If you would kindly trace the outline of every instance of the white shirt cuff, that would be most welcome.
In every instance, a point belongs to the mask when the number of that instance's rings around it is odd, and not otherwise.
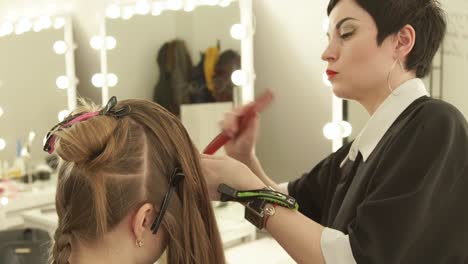
[[[349,239],[349,236],[337,230],[326,228],[322,231],[321,240],[321,247],[324,258],[326,264],[357,264],[353,256]]]
[[[285,182],[278,184],[278,186],[279,190],[276,190],[287,195],[289,195],[288,190],[288,186],[289,182]]]

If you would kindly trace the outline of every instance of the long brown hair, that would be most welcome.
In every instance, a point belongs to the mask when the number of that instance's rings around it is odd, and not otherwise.
[[[61,158],[56,198],[56,207],[59,219],[59,224],[54,237],[55,242],[52,248],[51,263],[60,264],[68,263],[72,248],[72,238],[82,241],[96,241],[120,222],[129,212],[145,202],[151,203],[155,208],[159,208],[168,189],[169,178],[176,167],[180,167],[185,175],[171,199],[170,205],[161,224],[168,232],[167,260],[169,264],[221,264],[225,263],[221,240],[200,165],[198,152],[179,119],[155,103],[143,100],[123,100],[116,107],[130,106],[130,113],[122,118],[100,115],[57,132],[56,152]],[[97,111],[96,107],[85,103],[75,112],[88,112]]]

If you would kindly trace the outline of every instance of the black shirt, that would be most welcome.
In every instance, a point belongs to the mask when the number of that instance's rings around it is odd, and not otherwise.
[[[351,143],[346,145],[322,161],[308,173],[288,185],[289,194],[297,199],[302,213],[324,226],[339,230],[349,235],[352,252],[357,263],[468,263],[468,125],[462,114],[450,104],[424,96],[413,102],[396,120],[387,131],[364,163],[359,153],[355,161],[347,160],[340,169],[340,165],[350,151]]]

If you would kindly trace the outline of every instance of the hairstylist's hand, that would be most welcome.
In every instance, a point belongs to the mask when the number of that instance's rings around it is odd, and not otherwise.
[[[268,90],[259,101],[250,103],[235,109],[231,112],[226,113],[224,119],[220,123],[221,129],[229,135],[232,139],[224,146],[226,151],[227,155],[247,164],[254,155],[254,150],[258,135],[259,127],[259,115],[257,114],[249,120],[246,126],[242,131],[239,131],[239,119],[246,114],[246,112],[256,104],[256,109],[262,110],[270,104],[273,98],[273,94]]]
[[[208,190],[210,195],[210,199],[215,201],[220,199],[220,195],[217,191],[218,186],[222,183],[226,184],[234,188],[239,190],[260,189],[265,187],[265,184],[244,164],[238,161],[226,156],[221,157],[201,154],[201,163],[203,174],[207,183]]]

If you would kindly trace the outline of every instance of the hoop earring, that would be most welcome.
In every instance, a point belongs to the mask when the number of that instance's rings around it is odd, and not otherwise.
[[[403,66],[400,60],[397,58],[394,62],[387,76],[387,82],[388,88],[391,94],[395,96],[399,95],[398,93],[394,93],[394,91],[391,87],[390,82],[391,73],[392,73],[397,63],[400,65],[401,69],[403,69]]]
[[[135,245],[141,248],[143,246],[144,246],[143,240],[141,240],[137,239],[135,244],[137,244]]]

